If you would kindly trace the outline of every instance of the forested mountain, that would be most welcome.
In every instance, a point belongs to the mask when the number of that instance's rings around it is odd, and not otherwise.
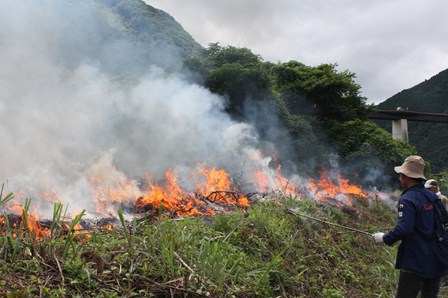
[[[152,7],[139,0],[92,0],[90,1],[50,1],[45,4],[46,16],[48,23],[58,22],[57,29],[52,30],[52,39],[54,59],[70,68],[75,68],[82,63],[87,63],[95,65],[115,76],[137,76],[147,72],[149,67],[155,65],[171,71],[178,70],[182,64],[182,59],[201,50],[202,46],[197,43],[170,15],[163,11]]]
[[[400,107],[414,111],[438,113],[448,113],[448,69],[411,88],[402,91],[383,102],[378,105],[378,109],[394,110]],[[409,131],[409,142],[417,148],[419,154],[431,163],[432,169],[435,173],[448,170],[448,123],[443,123],[409,122],[408,121]],[[390,131],[391,127],[390,121],[378,121],[379,125]]]
[[[423,112],[444,113],[448,113],[448,69],[447,69],[417,85],[411,88],[402,91],[391,97],[378,105],[379,108],[384,109],[395,109],[398,107],[406,108],[410,110]]]
[[[165,12],[145,4],[142,0],[95,0],[98,6],[98,14],[103,17],[99,19],[109,27],[109,31],[121,36],[126,40],[138,45],[143,59],[147,59],[149,63],[157,65],[171,70],[179,68],[181,65],[182,59],[203,49],[182,27],[175,19]]]

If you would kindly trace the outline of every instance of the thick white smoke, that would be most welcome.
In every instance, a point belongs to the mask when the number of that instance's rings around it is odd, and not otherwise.
[[[286,137],[272,117],[272,107],[253,104],[246,108],[247,118],[263,124],[257,131],[251,124],[232,120],[225,111],[225,100],[178,73],[168,72],[149,63],[142,47],[126,34],[127,26],[124,20],[105,5],[103,0],[78,1],[70,0],[53,0],[31,1],[1,0],[0,6],[0,137],[2,144],[0,155],[0,183],[4,183],[6,192],[12,192],[21,200],[32,198],[32,206],[43,217],[51,216],[54,202],[61,202],[73,214],[85,208],[89,216],[104,215],[110,205],[107,199],[117,193],[122,201],[134,201],[143,194],[141,183],[148,174],[156,179],[163,178],[167,170],[172,171],[185,191],[193,191],[196,185],[189,175],[196,167],[197,162],[206,163],[229,172],[242,188],[241,191],[258,191],[254,185],[257,171],[264,174],[266,190],[283,190],[292,185],[307,185],[308,179],[295,175],[279,183],[278,169],[274,166],[277,150],[286,152],[287,142],[282,142]],[[264,133],[272,142],[261,140],[256,131]],[[178,57],[170,48],[173,59],[168,65],[173,66]]]
[[[257,148],[258,138],[251,125],[232,121],[224,111],[224,100],[198,85],[189,83],[180,75],[168,74],[156,67],[148,67],[146,73],[131,77],[118,77],[104,71],[104,65],[110,62],[101,55],[98,61],[92,53],[103,53],[108,46],[120,44],[121,40],[104,40],[92,9],[96,6],[70,1],[26,1],[4,0],[0,4],[0,118],[0,138],[2,142],[0,176],[0,183],[5,183],[6,190],[32,198],[40,197],[44,193],[55,193],[62,204],[70,204],[74,210],[94,208],[89,187],[88,177],[99,174],[110,177],[111,188],[115,179],[135,179],[149,173],[159,177],[169,168],[175,166],[179,169],[190,169],[196,161],[206,162],[229,170],[236,168],[244,174],[245,169],[252,170],[255,161],[247,158]],[[132,193],[138,196],[138,187],[133,185]],[[96,34],[100,40],[88,40]],[[121,60],[119,52],[112,59]],[[131,44],[121,48],[132,49]],[[128,64],[128,71],[135,66]]]

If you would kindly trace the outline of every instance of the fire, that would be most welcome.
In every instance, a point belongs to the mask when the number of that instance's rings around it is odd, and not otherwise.
[[[177,181],[178,177],[170,170],[165,173],[165,185],[163,186],[159,185],[155,182],[148,181],[145,187],[148,191],[135,203],[141,207],[150,207],[157,210],[161,205],[166,210],[176,210],[183,215],[193,215],[202,214],[198,210],[199,206],[204,204],[201,202],[195,202],[196,206],[193,206],[193,202],[189,202],[187,199],[188,195],[179,185]]]
[[[154,182],[148,181],[148,185],[146,186],[147,192],[138,200],[137,205],[145,208],[149,206],[156,210],[160,205],[166,210],[170,210],[174,211],[179,215],[189,215],[187,216],[206,214],[215,214],[214,210],[206,205],[206,199],[210,200],[210,196],[220,191],[232,191],[236,194],[237,190],[232,187],[230,176],[227,172],[208,165],[203,166],[197,165],[197,174],[192,172],[189,176],[197,179],[195,192],[191,192],[185,190],[179,185],[177,176],[170,170],[165,173],[165,182],[163,187]],[[213,202],[218,203],[233,204],[241,207],[245,207],[249,206],[249,200],[244,196],[239,194],[230,196],[213,196]]]
[[[28,229],[37,240],[50,236],[51,232],[49,228],[46,228],[41,225],[38,220],[36,216],[28,216]]]
[[[281,191],[285,195],[297,195],[296,187],[288,178],[284,177],[281,173],[282,165],[278,164],[275,173],[268,173],[268,174],[263,171],[259,170],[255,172],[254,176],[256,181],[257,187],[259,192],[267,192],[271,190],[277,190]]]
[[[89,177],[90,190],[93,196],[93,199],[97,206],[96,211],[100,216],[105,216],[110,214],[115,215],[121,204],[128,202],[140,196],[141,192],[136,185],[135,181],[130,180],[120,176],[118,179],[107,177],[109,179],[105,179],[99,175],[93,175]]]
[[[57,190],[50,190],[52,191],[47,191],[41,192],[40,196],[43,200],[51,202],[59,202],[61,199],[59,193],[58,194]]]
[[[280,173],[281,167],[280,163],[277,167],[276,175],[276,179],[277,183],[281,188],[281,191],[286,195],[290,195],[296,193],[296,187],[292,184],[290,182],[287,178],[283,177]]]
[[[118,225],[118,211],[122,210],[124,214],[132,216],[156,216],[161,209],[164,216],[192,216],[212,214],[246,208],[251,205],[248,196],[241,193],[228,172],[206,163],[198,163],[193,171],[186,175],[186,180],[181,179],[175,169],[168,169],[160,180],[149,174],[137,181],[128,178],[114,166],[105,170],[99,167],[89,174],[88,181],[90,199],[86,198],[93,207],[85,213],[94,214],[100,218],[96,225],[78,223],[74,228],[75,234],[88,236],[89,231],[94,229],[109,230]],[[275,168],[267,165],[273,161],[267,159],[260,163],[260,169],[254,169],[250,185],[260,192],[266,193],[271,192],[300,199],[312,197],[318,200],[332,203],[352,205],[351,197],[355,196],[366,198],[367,194],[358,186],[350,183],[348,179],[344,179],[337,173],[322,171],[319,180],[309,179],[309,181],[293,176],[293,180],[289,179],[282,175],[282,167],[279,163]],[[53,236],[49,226],[43,224],[36,211],[25,210],[23,205],[16,202],[9,202],[7,210],[19,217],[15,219],[12,228],[17,229],[17,234],[26,229],[38,239]],[[40,198],[42,202],[60,204],[63,198],[56,190],[40,191]],[[0,235],[5,233],[7,224],[5,216],[0,216]],[[70,224],[61,219],[61,229],[67,232],[71,229]],[[27,197],[23,192],[20,197]],[[77,212],[81,212],[79,205]]]
[[[5,212],[0,218],[0,235],[5,235],[10,231],[13,237],[18,237],[26,234],[32,236],[34,239],[39,240],[52,236],[51,224],[46,224],[40,219],[36,210],[30,210],[28,206],[23,205],[17,202],[12,202],[7,211],[12,212],[8,214]],[[68,222],[60,221],[57,225],[59,229],[61,229],[63,234],[66,234],[72,228]],[[84,229],[79,223],[74,228],[74,234],[77,235],[79,231]],[[89,238],[89,235],[85,236]]]
[[[339,195],[355,195],[360,197],[367,198],[367,194],[363,192],[361,188],[356,185],[350,184],[348,179],[343,179],[338,172],[336,173],[335,178],[331,179],[327,173],[324,169],[321,173],[319,181],[315,181],[314,179],[310,179],[309,183],[308,188],[313,192],[316,199],[322,201],[328,200],[329,198],[334,199]],[[346,199],[351,206],[351,202],[352,204],[350,197],[346,196]]]
[[[116,171],[105,173],[93,173],[88,179],[95,214],[102,218],[117,218],[118,210],[122,209],[136,216],[148,210],[158,211],[161,206],[163,211],[176,216],[189,216],[211,214],[236,208],[247,208],[250,204],[248,198],[237,190],[232,181],[228,172],[206,164],[197,164],[196,171],[187,176],[193,180],[194,190],[188,189],[179,182],[179,178],[172,169],[168,170],[161,181],[156,180],[150,175],[138,183],[134,180],[127,179],[123,173]],[[24,206],[17,202],[12,202],[8,207],[8,211],[17,216],[12,228],[20,230],[26,229],[38,239],[51,236],[50,228],[43,225],[36,213],[27,212],[25,218]],[[41,202],[58,203],[61,197],[55,189],[47,192],[40,192]],[[0,216],[0,233],[5,233],[7,229],[5,217]],[[110,222],[100,226],[101,229],[107,230],[119,223]],[[70,231],[70,224],[66,222],[61,223],[62,229]],[[86,230],[80,223],[74,228],[75,232]],[[28,220],[23,224],[24,218]]]
[[[268,190],[268,179],[264,173],[261,170],[257,170],[255,173],[255,178],[258,186],[258,190],[261,192],[269,191]]]
[[[198,165],[197,171],[204,176],[206,180],[205,183],[197,183],[196,187],[198,191],[201,195],[206,196],[214,191],[225,190],[231,190],[231,183],[229,175],[226,171],[222,170],[218,170],[214,167],[210,168],[203,167]]]

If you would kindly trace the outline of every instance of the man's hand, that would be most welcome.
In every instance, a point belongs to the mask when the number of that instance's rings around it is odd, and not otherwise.
[[[372,234],[373,239],[375,243],[382,243],[384,242],[383,237],[385,233],[379,232]]]

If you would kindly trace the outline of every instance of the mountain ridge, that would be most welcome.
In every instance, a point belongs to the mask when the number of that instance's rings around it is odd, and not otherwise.
[[[380,109],[394,110],[399,107],[419,112],[448,113],[448,68],[426,80],[408,89],[403,90],[376,106]],[[418,153],[426,160],[430,162],[433,172],[440,172],[448,170],[448,123],[432,123],[416,122],[408,121],[409,131],[409,142],[417,148]],[[377,121],[377,123],[383,128],[390,131],[391,127],[390,121]]]

